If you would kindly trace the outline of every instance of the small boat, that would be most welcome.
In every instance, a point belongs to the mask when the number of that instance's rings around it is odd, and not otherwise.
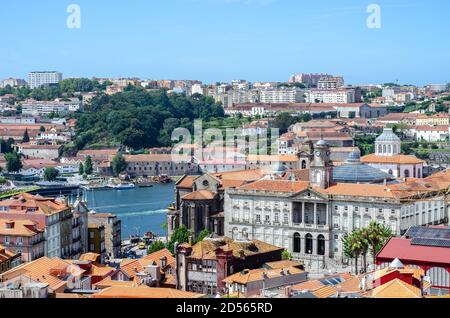
[[[151,184],[138,184],[138,187],[143,188],[150,188],[154,186]]]
[[[118,190],[126,190],[135,189],[136,186],[133,184],[131,183],[127,183],[129,184],[121,184],[115,185],[111,185],[108,187]]]

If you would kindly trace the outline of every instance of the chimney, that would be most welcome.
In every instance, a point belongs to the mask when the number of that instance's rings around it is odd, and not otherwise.
[[[167,258],[168,257],[164,256],[160,258],[160,265],[161,269],[165,268],[167,265]]]

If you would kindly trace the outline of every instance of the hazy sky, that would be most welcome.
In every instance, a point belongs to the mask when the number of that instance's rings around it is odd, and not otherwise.
[[[252,81],[286,81],[291,74],[302,72],[324,72],[343,75],[348,83],[368,83],[396,81],[415,84],[437,83],[450,81],[450,1],[436,0],[389,0],[383,1],[337,0],[140,0],[15,0],[2,2],[0,61],[0,78],[13,77],[26,78],[28,71],[45,70],[57,70],[64,73],[64,77],[119,76],[136,76],[144,78],[196,79],[209,82],[245,79]],[[65,23],[69,15],[66,11],[69,4],[78,4],[81,9],[81,29],[69,29]],[[366,22],[368,17],[367,6],[374,3],[381,7],[381,29],[368,29]]]

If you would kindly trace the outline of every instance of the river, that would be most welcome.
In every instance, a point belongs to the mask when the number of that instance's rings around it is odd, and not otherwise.
[[[98,212],[106,212],[115,214],[122,220],[122,239],[127,239],[131,235],[137,234],[142,235],[147,232],[152,232],[162,236],[166,236],[166,231],[161,226],[166,222],[167,208],[174,200],[174,184],[157,184],[150,188],[137,188],[130,190],[118,190],[88,191],[88,202],[89,208]]]

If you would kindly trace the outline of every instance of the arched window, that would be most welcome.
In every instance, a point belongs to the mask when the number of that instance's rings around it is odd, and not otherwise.
[[[410,171],[409,170],[405,170],[404,173],[405,178],[409,178],[410,176]]]
[[[238,239],[238,228],[233,228],[232,233],[232,239],[234,240]]]
[[[383,154],[386,154],[386,145],[383,145]]]
[[[295,233],[293,239],[293,252],[296,253],[300,253],[301,251],[301,237],[299,233]]]
[[[320,255],[325,255],[325,237],[323,235],[319,235],[317,239],[317,245],[318,249],[317,254]]]
[[[308,233],[305,237],[305,253],[308,254],[313,254],[313,237],[312,235]]]
[[[417,177],[420,178],[422,177],[421,173],[421,169],[419,168],[417,171]]]
[[[301,169],[306,169],[307,168],[307,164],[305,160],[303,160],[301,164]]]
[[[391,169],[389,169],[388,173],[391,175],[393,175],[393,170]]]

